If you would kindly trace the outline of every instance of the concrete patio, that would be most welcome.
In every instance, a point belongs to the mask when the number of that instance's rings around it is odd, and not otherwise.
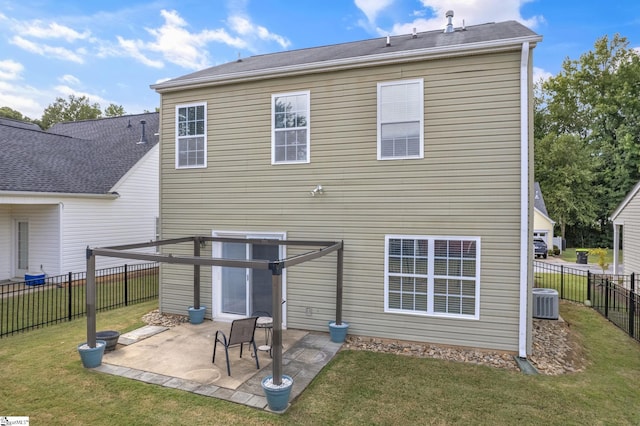
[[[116,350],[104,354],[102,365],[93,370],[121,376],[153,384],[182,390],[267,410],[267,402],[261,386],[261,380],[272,373],[272,360],[268,351],[258,351],[259,371],[251,350],[246,344],[241,359],[239,355],[240,347],[229,348],[231,376],[227,375],[224,347],[219,343],[216,352],[215,364],[211,362],[216,330],[221,330],[228,336],[231,323],[207,321],[197,325],[185,323],[172,328],[148,326],[120,336]],[[283,374],[291,376],[294,380],[290,401],[295,399],[340,349],[341,344],[331,342],[328,333],[288,329],[283,331]],[[257,346],[264,344],[266,336],[263,330],[257,328],[255,336]]]

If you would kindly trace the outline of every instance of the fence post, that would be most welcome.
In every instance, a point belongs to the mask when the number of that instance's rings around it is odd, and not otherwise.
[[[587,300],[589,300],[593,307],[593,300],[591,300],[591,275],[590,271],[587,271]]]
[[[560,286],[560,299],[564,299],[564,266],[562,265],[560,265],[560,277],[561,281]]]
[[[630,278],[629,306],[629,318],[628,322],[629,334],[633,339],[635,336],[635,332],[634,328],[635,324],[635,273],[631,273]]]
[[[605,318],[607,318],[608,320],[609,300],[609,280],[605,278],[604,282],[605,298]]]
[[[69,272],[68,275],[68,321],[72,321],[72,304],[73,306],[72,299],[72,272]]]
[[[124,267],[124,300],[125,306],[128,306],[128,271],[127,264],[125,264]]]

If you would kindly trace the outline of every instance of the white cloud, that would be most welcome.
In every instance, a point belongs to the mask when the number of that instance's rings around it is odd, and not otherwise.
[[[270,32],[266,27],[254,24],[250,19],[245,16],[239,15],[233,15],[228,18],[228,22],[232,30],[242,36],[249,37],[256,37],[264,41],[273,41],[279,44],[282,48],[286,48],[290,46],[291,42],[284,37]]]
[[[60,82],[76,86],[80,85],[80,80],[76,77],[72,75],[68,74],[66,74],[58,78]]]
[[[61,47],[57,47],[44,44],[38,44],[19,36],[14,36],[9,42],[29,52],[37,54],[42,56],[64,60],[79,63],[84,63],[83,56],[87,51],[81,48],[74,51]]]
[[[45,93],[31,86],[25,85],[16,85],[14,81],[10,83],[0,80],[0,106],[8,106],[26,116],[33,119],[38,119],[42,116],[43,106],[37,100],[48,98]]]
[[[137,40],[128,40],[121,38],[123,37],[117,36],[118,44],[125,56],[129,56],[140,62],[145,65],[155,68],[161,68],[165,65],[162,61],[158,60],[154,60],[149,58],[142,53],[141,49],[145,49],[144,42]]]
[[[540,81],[545,81],[554,76],[553,74],[543,69],[538,67],[534,67],[533,70],[533,83],[536,83]]]
[[[83,96],[87,98],[91,104],[97,103],[102,106],[106,106],[113,102],[105,99],[98,95],[86,92],[80,91],[66,85],[60,85],[53,87],[56,93],[55,97],[62,97],[66,99],[71,95],[78,97],[82,97]]]
[[[521,6],[533,0],[421,0],[424,10],[413,11],[412,16],[417,17],[412,22],[396,22],[391,30],[378,28],[377,32],[381,35],[392,34],[409,34],[414,27],[419,31],[424,31],[444,29],[447,23],[445,15],[448,10],[454,10],[453,27],[461,27],[464,19],[465,26],[494,22],[513,20],[517,21],[528,27],[533,28],[544,22],[544,17],[539,15],[526,18],[521,15]],[[382,8],[381,3],[388,3],[383,0],[355,0],[356,5],[368,16],[378,16]]]
[[[392,4],[395,0],[354,0],[355,5],[365,14],[367,18],[370,23],[375,23],[377,17],[379,13]]]
[[[70,43],[79,40],[88,39],[90,36],[90,31],[86,31],[81,33],[69,27],[53,22],[46,24],[39,20],[37,20],[30,22],[24,22],[20,25],[15,27],[18,33],[24,36],[28,36],[43,39],[55,39],[60,38],[65,40]]]
[[[243,39],[231,36],[225,29],[206,30],[196,33],[188,31],[188,23],[174,10],[170,11],[162,10],[160,15],[165,19],[165,23],[159,28],[144,28],[153,37],[153,41],[131,40],[118,36],[119,47],[123,49],[125,54],[149,66],[160,68],[164,65],[161,60],[149,58],[145,52],[159,53],[163,59],[188,69],[201,69],[210,65],[209,55],[205,47],[210,42],[217,42],[238,48],[246,48],[247,44]],[[100,51],[102,56],[121,54],[112,48],[102,47]]]
[[[22,71],[24,70],[24,66],[20,63],[10,59],[6,60],[0,61],[0,80],[18,80]]]

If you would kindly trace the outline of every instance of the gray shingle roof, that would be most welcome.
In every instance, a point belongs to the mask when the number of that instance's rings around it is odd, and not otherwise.
[[[460,46],[526,38],[536,41],[542,40],[540,36],[516,21],[497,22],[467,27],[463,30],[457,27],[454,33],[445,33],[441,30],[417,33],[415,38],[410,34],[390,37],[390,46],[386,46],[386,37],[354,42],[253,56],[202,70],[151,86],[158,90],[174,87],[194,81],[203,81],[221,79],[239,74],[255,73],[266,70],[343,60],[351,60],[373,58],[381,55],[432,49],[450,50]]]
[[[144,114],[57,124],[46,132],[9,124],[5,122],[0,123],[0,191],[48,192],[57,193],[105,194],[154,146],[158,143],[159,114],[154,112]],[[141,119],[146,121],[145,129],[148,143],[138,144],[141,138]]]
[[[548,217],[549,215],[546,208],[542,193],[541,188],[538,182],[534,182],[534,207],[537,209],[546,216]]]

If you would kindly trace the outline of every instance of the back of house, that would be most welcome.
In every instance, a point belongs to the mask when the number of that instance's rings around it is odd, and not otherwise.
[[[515,21],[401,35],[245,58],[152,86],[161,96],[160,201],[161,235],[163,239],[194,235],[344,242],[344,318],[351,334],[511,351],[524,356],[530,351],[529,300],[532,212],[532,50],[541,37]],[[335,260],[330,256],[287,269],[283,278],[284,326],[324,332],[335,315]],[[202,298],[208,317],[226,321],[271,309],[271,273],[213,266],[202,270]],[[193,268],[165,263],[161,270],[160,309],[165,312],[184,313],[192,303]],[[301,253],[289,248],[229,241],[203,248],[203,255],[229,258],[278,259]],[[176,254],[190,254],[192,247],[174,249]]]

